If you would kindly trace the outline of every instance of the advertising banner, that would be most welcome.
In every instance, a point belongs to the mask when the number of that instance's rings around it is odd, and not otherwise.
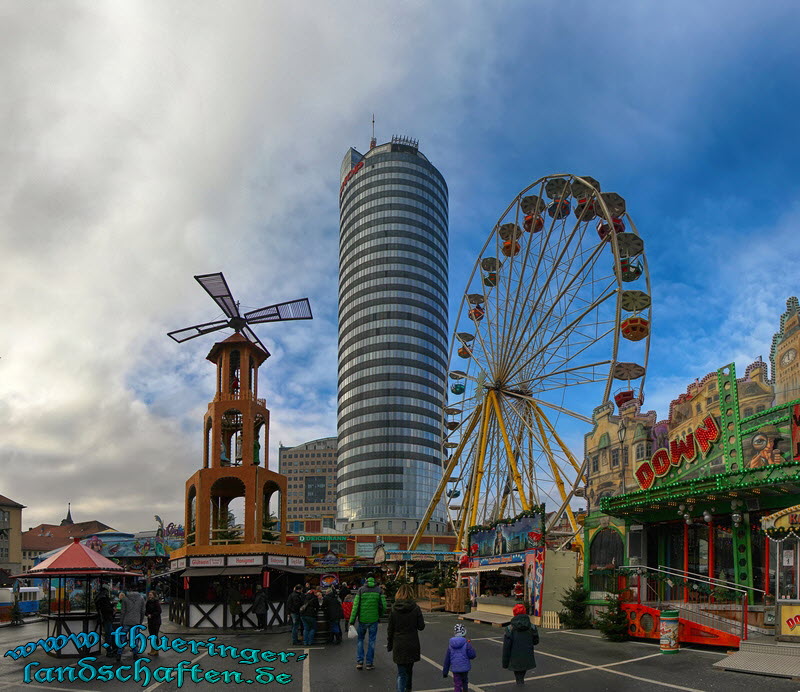
[[[538,541],[542,533],[542,517],[539,513],[533,516],[525,516],[508,523],[499,523],[491,528],[469,533],[470,555],[479,557],[494,556],[528,550],[537,547]]]
[[[531,620],[535,625],[540,625],[543,612],[542,608],[545,556],[546,550],[544,546],[540,546],[528,553],[525,558],[525,589],[526,599],[530,607]]]

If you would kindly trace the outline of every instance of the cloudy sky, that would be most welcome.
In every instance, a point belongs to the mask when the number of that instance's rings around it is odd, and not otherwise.
[[[24,526],[60,521],[70,500],[75,521],[98,519],[125,531],[151,528],[153,513],[181,522],[184,480],[200,465],[202,415],[213,392],[213,366],[204,359],[215,338],[209,336],[178,345],[165,332],[220,316],[217,308],[191,276],[223,270],[236,297],[249,308],[308,295],[315,321],[265,326],[257,331],[274,355],[261,371],[272,416],[271,461],[280,440],[288,446],[335,433],[336,305],[339,165],[346,147],[367,148],[373,111],[379,142],[396,133],[411,135],[444,175],[450,187],[451,293],[455,305],[489,229],[519,190],[547,173],[590,174],[624,197],[646,243],[654,296],[654,321],[647,403],[664,417],[668,402],[692,379],[733,360],[741,368],[767,351],[787,296],[800,294],[798,234],[797,129],[800,7],[792,0],[758,4],[737,2],[436,2],[12,2],[0,4],[0,258],[2,269],[0,371],[0,493],[26,505]]]

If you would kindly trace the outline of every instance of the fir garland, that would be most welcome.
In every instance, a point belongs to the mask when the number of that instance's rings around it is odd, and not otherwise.
[[[473,533],[493,530],[497,525],[510,525],[524,518],[530,518],[540,516],[544,518],[545,514],[544,504],[534,505],[530,510],[524,511],[512,518],[502,519],[495,522],[489,525],[476,525],[468,527],[468,534],[471,535]],[[542,534],[544,534],[544,527],[542,527]]]

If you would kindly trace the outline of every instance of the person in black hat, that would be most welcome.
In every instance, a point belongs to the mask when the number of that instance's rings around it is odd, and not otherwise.
[[[292,644],[297,645],[301,644],[300,636],[302,624],[300,610],[304,602],[303,589],[302,584],[296,584],[289,596],[286,603],[286,608],[292,623]]]
[[[111,600],[108,585],[103,585],[95,599],[95,606],[98,613],[105,637],[106,652],[108,656],[116,656],[117,647],[112,636],[114,617],[114,607]]]

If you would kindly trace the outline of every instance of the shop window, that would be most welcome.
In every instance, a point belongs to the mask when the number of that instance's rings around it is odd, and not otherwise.
[[[765,410],[765,406],[763,405],[758,405],[756,408],[755,412],[758,413],[759,413]]]
[[[753,409],[750,407],[748,407],[744,409],[744,417],[748,417],[752,415],[753,413]]]

